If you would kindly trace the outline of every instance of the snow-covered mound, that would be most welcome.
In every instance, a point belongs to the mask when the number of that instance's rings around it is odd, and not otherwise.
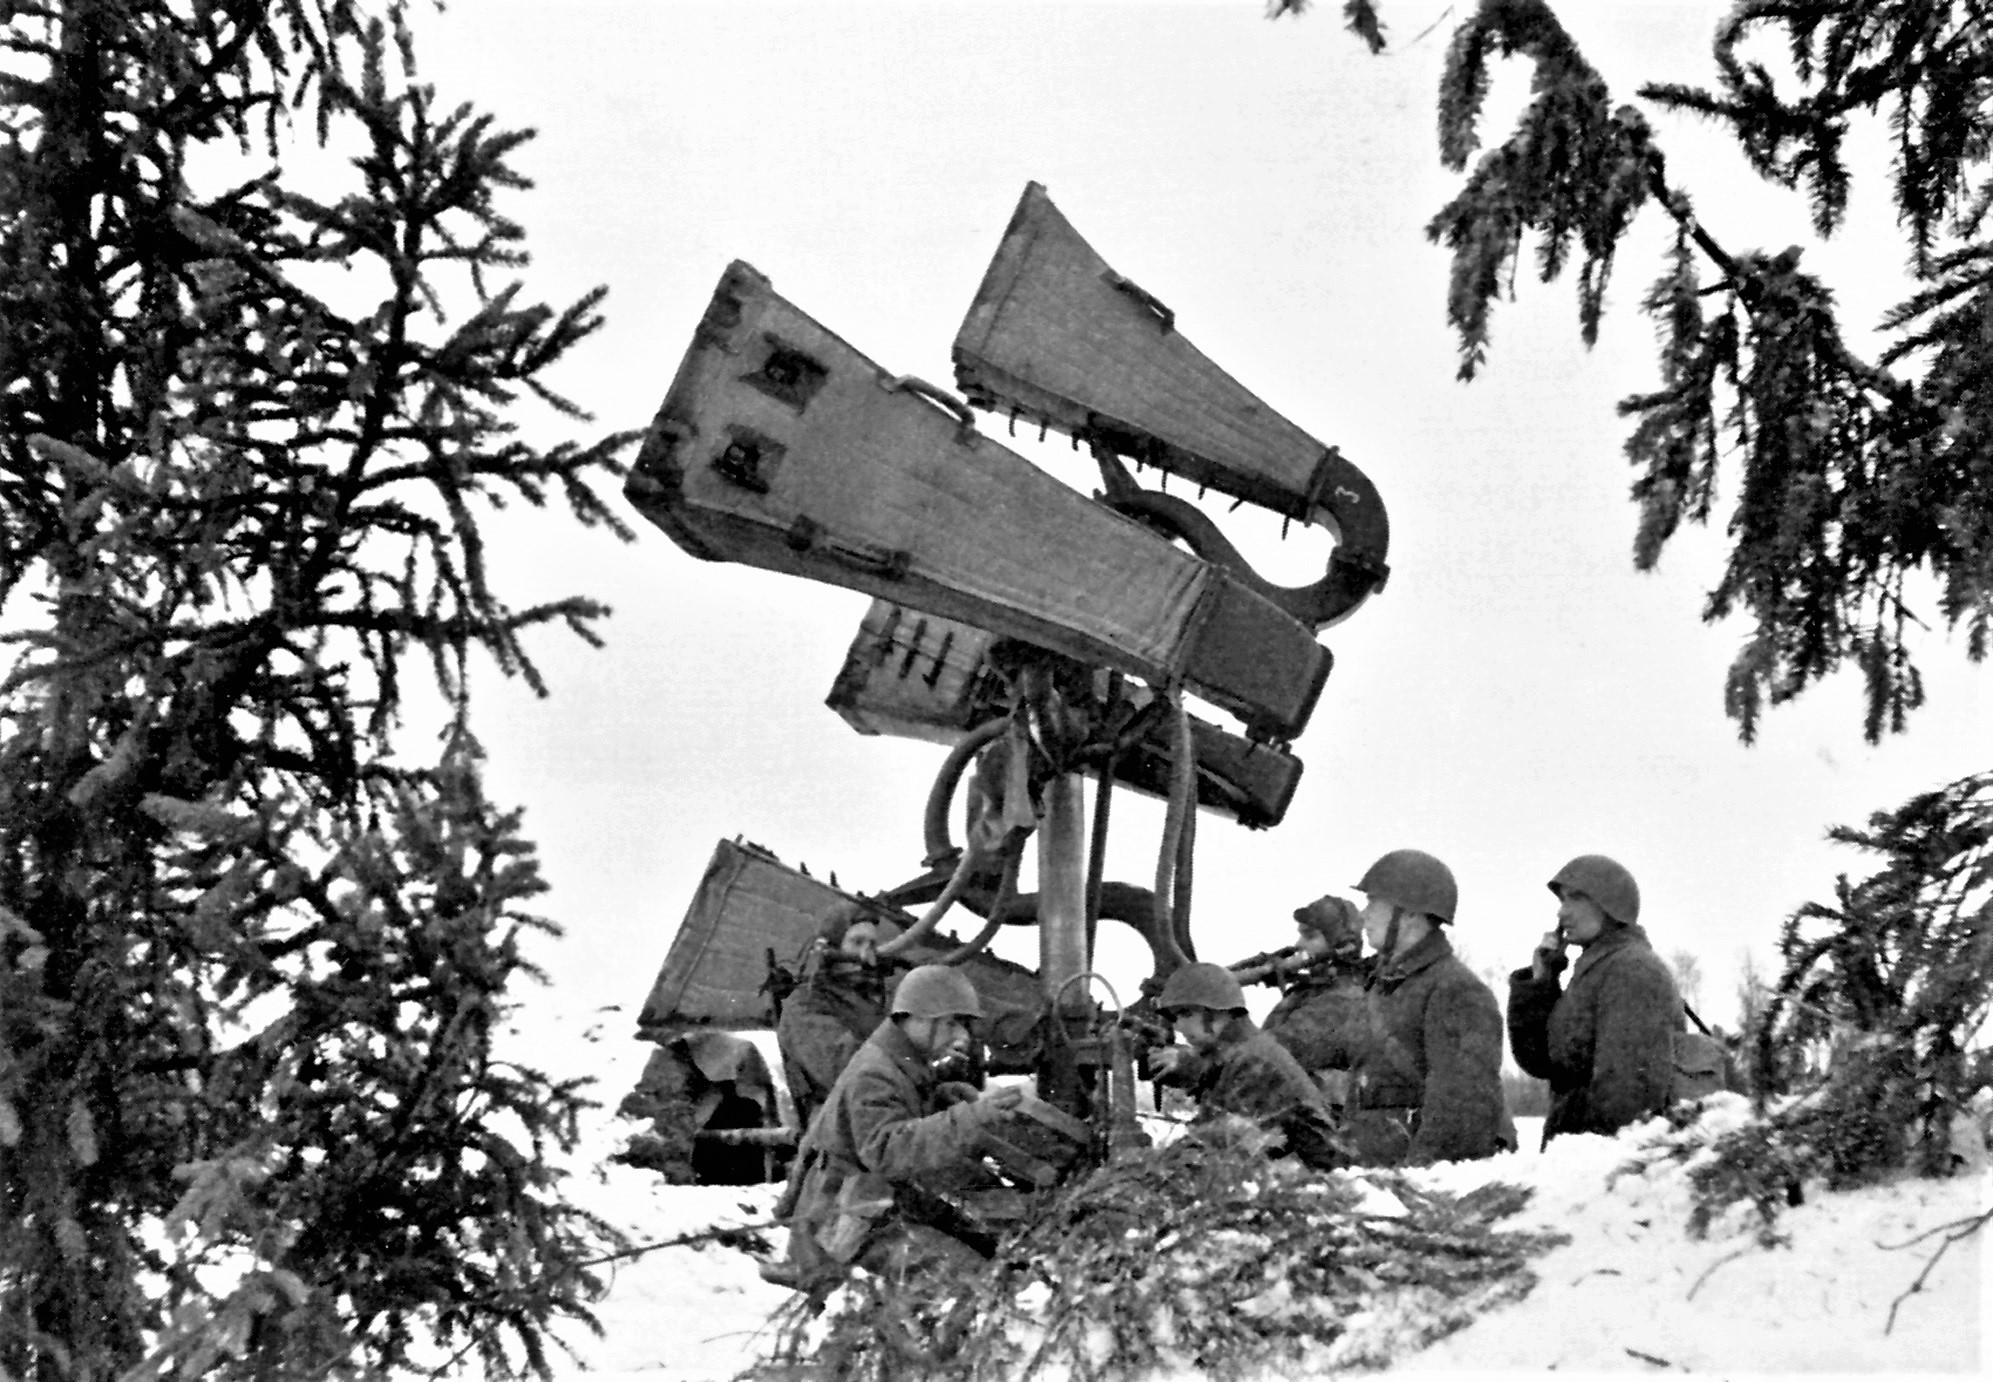
[[[1492,1181],[1527,1186],[1533,1196],[1503,1228],[1554,1232],[1570,1240],[1534,1259],[1535,1288],[1423,1349],[1394,1359],[1393,1370],[1686,1371],[1696,1373],[1979,1371],[1982,1357],[1985,1232],[1953,1242],[1933,1264],[1950,1226],[1963,1226],[1991,1205],[1981,1144],[1971,1167],[1951,1180],[1905,1179],[1891,1185],[1831,1193],[1815,1185],[1776,1222],[1783,1246],[1760,1246],[1758,1215],[1746,1205],[1719,1216],[1701,1239],[1690,1235],[1692,1145],[1746,1116],[1741,1101],[1720,1102],[1693,1130],[1672,1136],[1659,1120],[1611,1137],[1561,1137],[1546,1150],[1410,1173],[1419,1184],[1457,1196]],[[562,1375],[601,1379],[727,1379],[766,1355],[776,1341],[769,1317],[791,1297],[758,1279],[755,1257],[737,1247],[709,1244],[645,1252],[618,1264],[598,1310],[603,1338],[572,1326],[564,1334],[575,1353]],[[604,1109],[583,1150],[571,1191],[642,1244],[709,1228],[766,1223],[777,1187],[671,1187],[651,1173],[606,1159],[635,1128]],[[611,1040],[598,1047],[604,1102],[613,1105],[648,1049]]]
[[[1960,1240],[1946,1250],[1918,1290],[1913,1285],[1944,1241],[1946,1225],[1964,1225],[1989,1205],[1982,1144],[1976,1164],[1950,1180],[1906,1178],[1890,1185],[1834,1192],[1809,1184],[1802,1205],[1784,1208],[1775,1226],[1784,1246],[1760,1247],[1758,1214],[1744,1204],[1719,1217],[1699,1240],[1685,1230],[1693,1208],[1686,1160],[1652,1159],[1666,1129],[1659,1121],[1610,1137],[1559,1138],[1541,1156],[1509,1167],[1487,1163],[1436,1168],[1430,1175],[1451,1188],[1519,1168],[1537,1195],[1513,1222],[1516,1227],[1555,1226],[1572,1241],[1537,1260],[1538,1283],[1530,1295],[1403,1361],[1408,1369],[1684,1370],[1695,1373],[1978,1371],[1982,1357],[1985,1231]],[[1746,1116],[1742,1098],[1723,1096],[1695,1131],[1705,1138]]]

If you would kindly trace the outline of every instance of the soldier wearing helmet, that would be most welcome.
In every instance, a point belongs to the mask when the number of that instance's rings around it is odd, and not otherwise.
[[[820,919],[804,983],[782,1003],[776,1032],[785,1079],[796,1108],[799,1128],[806,1131],[850,1058],[886,1016],[887,973],[877,962],[878,918],[858,901],[842,901]]]
[[[1206,962],[1183,965],[1171,973],[1157,1002],[1187,1045],[1165,1047],[1150,1056],[1150,1069],[1159,1082],[1187,1088],[1199,1103],[1198,1122],[1209,1122],[1229,1113],[1283,1133],[1287,1150],[1316,1166],[1347,1164],[1349,1159],[1334,1137],[1332,1116],[1320,1090],[1285,1048],[1261,1031],[1248,1015],[1240,984],[1226,968]]]
[[[1422,850],[1400,849],[1381,856],[1356,885],[1369,899],[1360,913],[1365,933],[1378,955],[1370,983],[1370,1029],[1353,1051],[1352,1105],[1342,1130],[1366,1163],[1425,1165],[1435,1161],[1482,1158],[1515,1144],[1501,1085],[1502,1015],[1492,991],[1455,956],[1443,928],[1454,921],[1458,896],[1454,876],[1443,862]]]
[[[1013,1088],[980,1096],[975,1088],[945,1077],[968,1053],[982,1008],[974,987],[961,971],[944,965],[924,965],[908,971],[895,989],[890,1014],[851,1058],[802,1142],[796,1204],[790,1220],[789,1262],[763,1275],[812,1292],[834,1283],[851,1264],[893,1278],[976,1261],[976,1250],[943,1231],[905,1216],[901,1200],[922,1188],[958,1187],[979,1178],[981,1134],[1019,1101]]]
[[[1563,1133],[1610,1133],[1664,1109],[1673,1075],[1673,1037],[1685,1027],[1683,1004],[1673,978],[1638,924],[1640,901],[1636,880],[1624,866],[1604,855],[1581,855],[1568,862],[1547,884],[1558,900],[1556,926],[1542,938],[1529,967],[1511,974],[1507,1021],[1511,1047],[1522,1070],[1550,1082],[1552,1106],[1544,1128],[1544,1142]],[[1560,986],[1567,944],[1581,947],[1567,987]]]
[[[1262,1031],[1285,1047],[1322,1089],[1333,1112],[1346,1105],[1349,1085],[1348,1052],[1367,1029],[1366,973],[1361,957],[1364,940],[1359,908],[1342,897],[1326,895],[1294,912],[1299,935],[1296,949],[1303,962],[1262,1024]]]

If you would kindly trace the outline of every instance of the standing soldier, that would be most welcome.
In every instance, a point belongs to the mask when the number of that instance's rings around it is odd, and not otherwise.
[[[798,1199],[789,1221],[789,1261],[762,1268],[764,1278],[812,1292],[834,1283],[851,1264],[900,1281],[910,1274],[976,1264],[981,1256],[970,1245],[908,1215],[906,1207],[923,1189],[952,1189],[985,1175],[979,1159],[983,1133],[1019,1101],[1020,1091],[1006,1088],[978,1098],[975,1088],[948,1078],[949,1070],[966,1064],[981,1006],[974,987],[961,971],[944,965],[924,965],[908,972],[895,990],[890,1018],[879,1025],[847,1065],[801,1144]]]
[[[1556,928],[1545,934],[1528,967],[1512,973],[1507,1018],[1511,1047],[1522,1070],[1549,1081],[1553,1103],[1544,1127],[1544,1143],[1562,1133],[1610,1133],[1664,1109],[1673,1075],[1673,1037],[1685,1027],[1683,1004],[1673,978],[1638,924],[1639,892],[1631,873],[1610,857],[1583,854],[1567,863],[1547,885],[1558,900]],[[1558,976],[1566,966],[1565,946],[1581,947],[1568,987],[1560,990]]]
[[[776,1031],[784,1076],[796,1108],[799,1131],[806,1132],[846,1064],[886,1016],[886,981],[876,956],[877,922],[860,903],[844,900],[820,920],[805,982],[784,1000]]]
[[[1501,1082],[1502,1012],[1491,990],[1456,957],[1442,928],[1455,919],[1458,886],[1445,863],[1420,850],[1402,849],[1385,854],[1368,869],[1357,886],[1369,899],[1361,914],[1364,932],[1379,957],[1370,988],[1370,1030],[1354,1057],[1353,1106],[1343,1130],[1365,1163],[1422,1165],[1441,1160],[1479,1159],[1514,1145],[1513,1126],[1507,1115]]]
[[[1288,1149],[1312,1166],[1348,1165],[1348,1158],[1333,1135],[1332,1118],[1322,1093],[1286,1049],[1259,1029],[1249,1017],[1240,985],[1227,969],[1211,963],[1189,963],[1174,970],[1167,981],[1157,1002],[1188,1046],[1167,1046],[1151,1054],[1151,1069],[1158,1082],[1187,1088],[1199,1104],[1199,1121],[1230,1113],[1283,1133]]]
[[[1363,933],[1359,910],[1348,900],[1328,894],[1294,912],[1299,935],[1290,960],[1274,957],[1259,965],[1231,967],[1243,983],[1264,974],[1270,983],[1291,975],[1280,999],[1260,1027],[1264,1032],[1285,1047],[1322,1089],[1332,1111],[1340,1114],[1348,1099],[1349,1053],[1367,1028],[1367,1000],[1362,959]]]

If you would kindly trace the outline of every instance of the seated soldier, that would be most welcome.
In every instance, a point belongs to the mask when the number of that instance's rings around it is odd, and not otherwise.
[[[789,1262],[762,1269],[764,1277],[814,1293],[829,1287],[853,1264],[895,1280],[938,1268],[980,1264],[977,1251],[944,1231],[909,1217],[904,1205],[926,1186],[953,1187],[975,1178],[982,1167],[979,1149],[983,1131],[1002,1119],[1022,1095],[1012,1088],[979,1097],[974,1087],[946,1078],[953,1069],[965,1067],[981,1007],[975,988],[961,971],[940,964],[910,970],[896,988],[890,1017],[881,1023],[847,1065],[801,1144],[798,1198],[789,1222]]]
[[[860,903],[845,900],[821,918],[806,977],[801,985],[783,1001],[776,1031],[784,1076],[796,1108],[798,1129],[805,1132],[850,1059],[886,1016],[886,979],[876,957],[877,921]]]
[[[1261,1027],[1264,1032],[1285,1047],[1323,1090],[1332,1111],[1339,1112],[1347,1102],[1349,1051],[1359,1044],[1368,1022],[1366,991],[1367,968],[1362,962],[1363,932],[1358,908],[1346,899],[1328,894],[1294,912],[1299,934],[1296,960],[1281,967],[1293,975]]]
[[[1287,1150],[1320,1168],[1348,1163],[1333,1133],[1331,1115],[1322,1093],[1285,1048],[1261,1031],[1247,1014],[1242,989],[1229,971],[1213,963],[1190,963],[1173,971],[1157,1002],[1188,1046],[1168,1046],[1152,1054],[1149,1065],[1158,1082],[1186,1087],[1199,1103],[1198,1122],[1231,1113],[1283,1134]]]

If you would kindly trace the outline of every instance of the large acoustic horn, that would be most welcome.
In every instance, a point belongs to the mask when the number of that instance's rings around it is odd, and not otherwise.
[[[888,373],[779,295],[753,267],[737,261],[723,276],[625,484],[626,498],[690,552],[852,588],[1162,685],[1179,683],[1243,720],[1255,737],[1289,740],[1304,728],[1330,668],[1330,654],[1304,625],[1225,569],[1091,500],[977,431],[969,407],[930,385]]]
[[[1385,507],[1364,472],[1267,406],[1179,334],[1170,308],[1111,268],[1078,233],[1036,182],[1028,184],[953,345],[957,383],[972,405],[1013,415],[1303,522],[1322,523],[1338,542],[1323,581],[1273,596],[1293,616],[1315,630],[1343,619],[1386,580],[1389,527]]]

